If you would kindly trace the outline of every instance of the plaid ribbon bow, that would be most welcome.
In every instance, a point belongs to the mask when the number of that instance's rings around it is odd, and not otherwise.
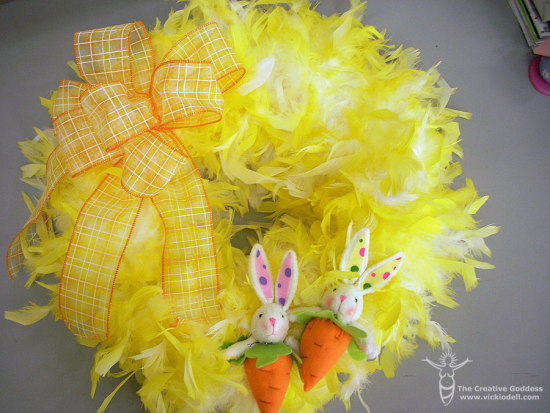
[[[122,168],[122,174],[107,174],[82,208],[78,216],[62,270],[59,296],[61,313],[66,324],[79,337],[102,339],[109,336],[109,314],[117,273],[141,208],[145,199],[150,199],[161,217],[166,232],[163,256],[163,286],[175,319],[212,322],[219,318],[217,262],[210,205],[197,167],[185,147],[171,130],[177,128],[196,127],[220,121],[223,113],[223,93],[239,81],[245,73],[214,22],[200,27],[179,40],[157,66],[148,34],[142,22],[75,33],[75,51],[79,70],[86,83],[65,80],[61,82],[52,111],[54,129],[61,142],[47,161],[47,187],[36,209],[8,249],[8,269],[12,278],[30,252],[19,240],[25,235],[32,240],[35,236],[34,226],[52,192],[67,174],[74,176],[109,160]]]

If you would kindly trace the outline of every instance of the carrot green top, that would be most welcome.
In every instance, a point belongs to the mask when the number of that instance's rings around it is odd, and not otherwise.
[[[282,342],[278,343],[258,343],[246,351],[243,357],[237,361],[244,362],[244,358],[257,358],[256,367],[260,368],[276,362],[280,356],[289,355],[293,355],[296,360],[301,363],[300,357],[289,346]]]
[[[367,333],[363,330],[357,327],[349,325],[345,325],[336,318],[333,311],[329,310],[313,311],[307,310],[295,313],[296,318],[299,323],[306,324],[314,318],[321,318],[329,320],[348,333],[356,340],[351,340],[347,350],[351,357],[356,360],[362,360],[366,358],[365,354],[359,347],[356,341],[360,341],[367,337]]]
[[[247,358],[257,358],[256,367],[261,368],[271,364],[278,360],[279,357],[287,355],[292,355],[297,362],[301,364],[302,360],[292,349],[291,347],[281,341],[280,343],[256,343],[251,347],[238,359],[234,360],[237,365],[241,365],[245,360]],[[229,347],[232,343],[224,343],[221,349]],[[241,337],[238,341],[241,341],[245,338]]]

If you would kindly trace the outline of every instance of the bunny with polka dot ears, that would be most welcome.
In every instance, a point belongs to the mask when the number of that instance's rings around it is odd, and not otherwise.
[[[293,363],[292,354],[298,359],[299,343],[293,336],[287,336],[290,324],[287,311],[290,306],[296,291],[298,280],[297,258],[295,252],[291,250],[285,252],[278,275],[275,292],[269,262],[262,245],[256,244],[252,249],[249,260],[249,273],[253,288],[263,305],[253,315],[251,326],[251,336],[230,346],[223,351],[228,359],[240,359],[244,362],[245,370],[251,390],[256,400],[261,413],[278,412],[283,401],[290,379],[290,373]]]
[[[351,225],[350,223],[345,250],[340,263],[340,271],[357,273],[358,277],[344,280],[339,284],[327,290],[321,301],[322,308],[308,307],[297,309],[293,312],[291,318],[307,325],[301,340],[302,375],[305,391],[309,390],[326,375],[347,349],[352,357],[358,359],[364,358],[373,359],[380,355],[372,322],[367,327],[359,322],[363,309],[363,300],[365,295],[372,293],[386,286],[403,265],[405,256],[401,251],[367,269],[370,234],[370,230],[366,228],[361,229],[351,238]]]

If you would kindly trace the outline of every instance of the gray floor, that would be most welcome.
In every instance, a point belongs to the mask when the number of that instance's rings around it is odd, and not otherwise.
[[[422,360],[427,357],[436,362],[442,352],[421,342],[415,357],[403,361],[395,378],[389,380],[381,373],[374,374],[370,387],[362,394],[373,412],[546,412],[550,403],[550,368],[546,347],[550,339],[550,281],[548,272],[550,231],[548,212],[550,201],[550,97],[539,94],[530,86],[526,69],[533,58],[506,0],[370,0],[365,21],[387,31],[394,44],[420,49],[424,69],[441,61],[440,71],[449,84],[458,89],[448,106],[473,113],[473,120],[461,122],[465,160],[463,164],[465,176],[472,178],[481,194],[492,196],[478,216],[483,224],[495,223],[502,226],[501,233],[488,239],[497,270],[479,272],[480,284],[476,290],[466,293],[460,281],[454,283],[461,307],[454,310],[435,308],[434,317],[459,341],[452,348],[459,362],[468,358],[473,361],[455,372],[457,391],[451,405],[444,407],[438,393],[438,371]],[[161,0],[129,0],[121,3],[104,0],[17,0],[0,5],[0,121],[2,178],[0,211],[1,225],[0,250],[5,251],[10,240],[29,216],[20,195],[27,187],[18,180],[20,166],[26,162],[17,147],[17,141],[34,137],[33,126],[45,127],[50,123],[47,113],[40,105],[38,96],[46,96],[71,72],[65,62],[73,59],[72,36],[75,31],[141,20],[147,25],[153,24],[156,16],[164,20],[174,3]],[[49,318],[26,328],[0,318],[0,411],[8,413],[45,412],[95,412],[103,399],[117,384],[118,380],[102,379],[95,399],[90,399],[90,371],[93,361],[93,351],[77,344],[63,324]],[[21,279],[12,284],[5,270],[0,269],[0,311],[11,310],[42,299],[42,292],[37,289],[25,290]],[[518,392],[509,387],[541,386],[543,391],[520,394],[541,396],[538,401],[485,400],[473,401],[459,400],[460,395],[490,396],[498,390],[476,390],[476,386],[509,388],[501,394],[505,397]],[[138,385],[129,382],[115,397],[107,412],[139,412]],[[325,13],[346,10],[347,1],[322,1],[320,10]],[[326,410],[332,413],[345,411],[341,403],[333,401]],[[357,399],[352,399],[352,412],[363,411]]]

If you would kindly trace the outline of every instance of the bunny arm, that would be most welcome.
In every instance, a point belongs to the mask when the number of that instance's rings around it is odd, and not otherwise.
[[[367,332],[367,339],[360,339],[354,338],[356,342],[360,348],[366,355],[369,360],[375,359],[380,353],[380,349],[377,344],[375,331],[371,323],[367,324],[354,321],[350,325],[363,330]]]
[[[284,343],[290,347],[297,355],[300,355],[300,342],[294,337],[289,335],[284,339]]]
[[[294,314],[305,311],[310,311],[317,312],[323,310],[321,309],[323,308],[314,306],[312,307],[299,307],[292,309],[293,310],[289,312],[289,318],[290,322],[296,322],[297,320],[296,315]]]
[[[249,337],[249,338],[242,341],[236,343],[227,348],[223,352],[227,359],[237,359],[243,355],[246,351],[257,343],[257,341],[253,337]]]

